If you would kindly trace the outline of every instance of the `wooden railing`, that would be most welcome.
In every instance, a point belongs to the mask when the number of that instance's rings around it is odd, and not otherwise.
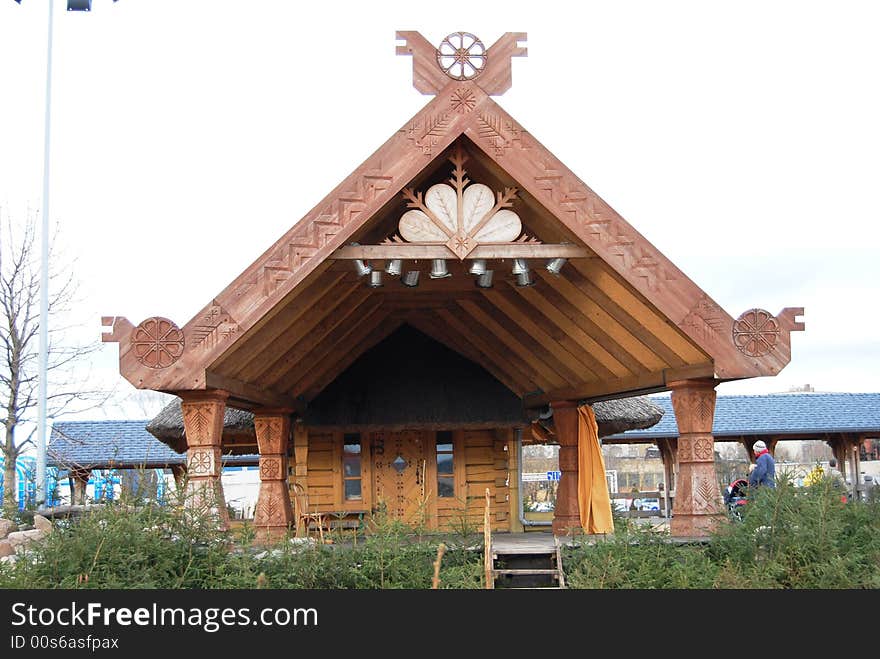
[[[671,517],[671,513],[674,496],[663,491],[639,491],[637,492],[610,492],[609,495],[612,500],[617,499],[659,499],[659,510],[629,510],[621,511],[621,514],[628,517]],[[669,509],[667,513],[666,509],[667,501]]]

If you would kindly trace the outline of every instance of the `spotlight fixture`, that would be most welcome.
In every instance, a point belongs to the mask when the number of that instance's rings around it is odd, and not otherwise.
[[[482,275],[487,272],[485,259],[474,259],[471,264],[469,269],[469,273],[473,275]]]
[[[567,258],[558,257],[557,258],[553,258],[548,261],[545,267],[547,271],[554,275],[559,276],[561,270],[567,261]]]
[[[383,274],[381,270],[373,270],[370,272],[370,276],[368,284],[370,288],[377,288],[382,286],[382,274]]]
[[[429,275],[431,279],[436,279],[450,277],[451,273],[447,269],[445,259],[432,259],[432,264],[431,271]]]
[[[420,274],[418,270],[411,270],[413,271],[408,271],[402,276],[401,281],[402,284],[408,287],[415,287],[418,285],[419,275]]]
[[[356,259],[354,262],[356,271],[359,277],[365,276],[371,273],[373,269],[371,265],[360,259]],[[357,246],[360,244],[354,241],[350,246]]]
[[[493,279],[493,270],[487,270],[476,277],[476,285],[481,288],[491,288]]]
[[[524,287],[533,286],[535,282],[534,281],[531,276],[530,271],[526,270],[525,272],[520,273],[516,275],[516,285],[519,287]]]
[[[520,275],[529,271],[528,265],[525,259],[517,258],[519,259],[514,259],[512,269],[512,274],[516,275]]]
[[[391,276],[400,276],[402,269],[402,259],[393,259],[388,262],[384,271]]]

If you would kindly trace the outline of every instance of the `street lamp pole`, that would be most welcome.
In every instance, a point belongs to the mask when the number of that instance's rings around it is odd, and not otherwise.
[[[49,277],[48,272],[49,250],[51,114],[52,61],[54,14],[55,0],[48,0],[47,56],[44,125],[44,150],[41,222],[41,241],[40,304],[38,344],[38,401],[36,475],[36,502],[38,506],[44,505],[47,498],[46,475],[47,449],[47,388],[49,344],[48,339],[48,297]],[[67,11],[91,11],[91,0],[67,0]],[[19,5],[22,0],[15,0]]]
[[[48,284],[50,183],[50,151],[52,56],[54,13],[54,0],[48,0],[47,54],[44,129],[43,198],[41,216],[41,261],[40,284],[38,404],[37,450],[36,463],[36,502],[39,508],[46,503],[47,419],[47,399],[48,347]]]

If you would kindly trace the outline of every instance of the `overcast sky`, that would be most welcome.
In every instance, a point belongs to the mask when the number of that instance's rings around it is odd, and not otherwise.
[[[489,47],[504,31],[527,31],[528,57],[513,59],[513,88],[496,101],[734,317],[749,308],[805,307],[806,332],[792,334],[792,362],[777,376],[721,385],[718,393],[763,393],[809,384],[822,391],[878,391],[880,255],[880,4],[873,2],[553,2],[482,1],[473,3],[361,2],[307,3],[278,0],[94,0],[92,13],[66,13],[66,0],[56,0],[52,102],[51,219],[60,223],[65,250],[76,258],[86,332],[99,341],[101,315],[123,315],[136,324],[150,315],[167,316],[182,326],[429,100],[411,86],[411,58],[395,56],[396,30],[417,30],[436,45],[451,31],[471,31]],[[0,206],[15,218],[41,206],[47,0],[0,1]],[[118,381],[118,346],[107,343],[94,365]]]

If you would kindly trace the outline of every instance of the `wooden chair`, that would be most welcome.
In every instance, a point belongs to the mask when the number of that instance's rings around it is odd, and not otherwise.
[[[316,510],[312,511],[309,510],[309,498],[307,489],[302,485],[298,483],[293,483],[295,501],[296,515],[296,535],[300,538],[300,524],[303,524],[305,536],[309,538],[309,532],[312,521],[314,522],[318,531],[321,544],[325,543],[324,542],[323,530],[326,523],[326,516]]]

